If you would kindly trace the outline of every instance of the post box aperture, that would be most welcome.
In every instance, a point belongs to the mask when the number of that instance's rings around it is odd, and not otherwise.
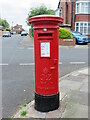
[[[58,29],[59,27],[59,23],[61,23],[63,22],[62,18],[54,16],[37,16],[29,19],[29,22],[32,23],[34,30],[34,42],[35,60],[35,109],[39,111],[46,112],[48,111],[57,109],[59,106],[59,96],[58,79],[58,60],[59,38],[59,33]]]

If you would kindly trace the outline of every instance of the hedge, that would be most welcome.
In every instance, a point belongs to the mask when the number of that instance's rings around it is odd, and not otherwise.
[[[10,28],[6,28],[6,31],[11,31],[11,29]]]
[[[68,39],[66,38],[70,39],[73,38],[72,33],[68,30],[64,28],[61,28],[60,26],[59,31],[59,38],[62,39]]]
[[[64,28],[61,28],[60,26],[59,31],[59,38],[62,39],[68,39],[66,38],[70,39],[73,38],[72,33],[68,30]],[[34,36],[33,31],[33,27],[31,26],[30,32],[31,30],[32,38]]]

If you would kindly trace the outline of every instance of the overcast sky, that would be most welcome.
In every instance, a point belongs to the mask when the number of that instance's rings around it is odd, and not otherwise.
[[[56,10],[56,9],[58,5],[59,0],[0,0],[0,17],[7,20],[9,22],[10,26],[18,24],[24,25],[23,26],[26,30],[26,22],[25,22],[30,9],[30,8],[34,7],[38,7],[42,5],[44,5],[48,8],[50,8],[54,10]]]

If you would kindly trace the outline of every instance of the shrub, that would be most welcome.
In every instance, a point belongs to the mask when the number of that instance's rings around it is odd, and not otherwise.
[[[6,28],[6,31],[11,31],[11,29],[10,28]]]
[[[59,38],[64,39],[70,38],[69,39],[73,38],[72,33],[68,30],[64,28],[59,28]],[[31,26],[30,32],[31,30],[32,37],[34,37],[33,28],[33,26]]]
[[[64,28],[59,28],[59,38],[64,39],[70,38],[69,39],[73,38],[72,33],[68,30]]]
[[[0,25],[6,28],[7,27],[9,27],[9,23],[5,20],[0,18]]]

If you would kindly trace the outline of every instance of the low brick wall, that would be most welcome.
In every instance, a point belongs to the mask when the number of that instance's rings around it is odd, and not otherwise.
[[[88,35],[87,35],[90,40],[90,34]]]
[[[0,30],[0,36],[2,36],[2,30]]]
[[[75,46],[76,44],[76,39],[74,38],[72,39],[59,39],[59,45],[66,46]]]

